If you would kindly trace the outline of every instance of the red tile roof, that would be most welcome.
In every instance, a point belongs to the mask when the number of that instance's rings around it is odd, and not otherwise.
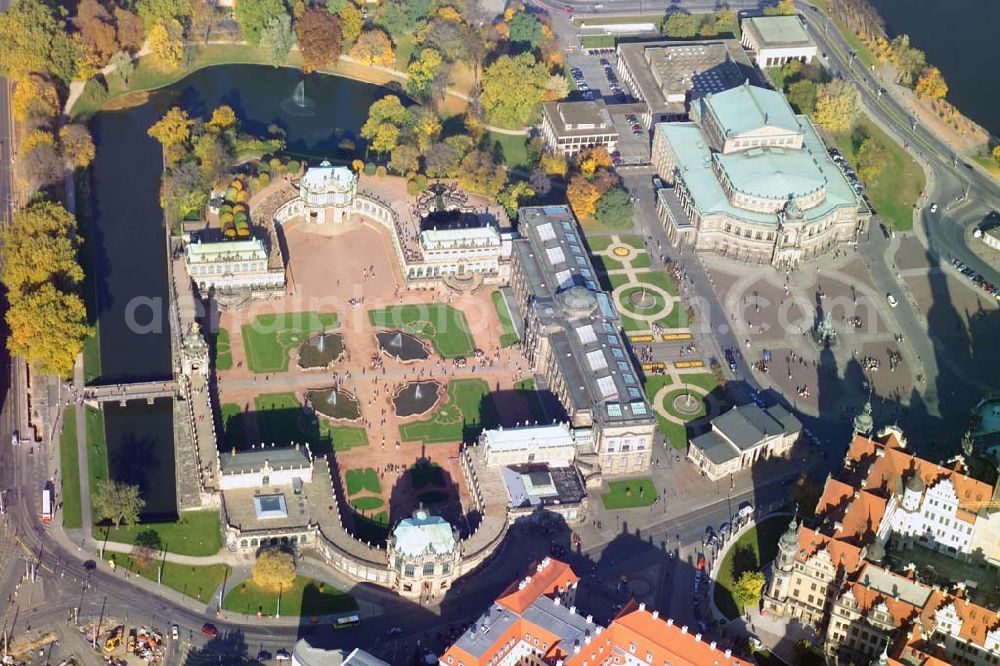
[[[496,602],[519,615],[540,596],[555,596],[568,589],[579,580],[569,565],[563,562],[549,558],[545,559],[531,566],[526,577],[527,581],[523,578],[511,584],[501,595]],[[521,584],[525,583],[522,589]]]

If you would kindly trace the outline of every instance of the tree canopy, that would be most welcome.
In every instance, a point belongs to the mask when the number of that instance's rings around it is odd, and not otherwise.
[[[668,36],[678,38],[690,38],[694,37],[698,34],[699,24],[699,18],[692,14],[681,11],[670,12],[664,24],[663,31]]]
[[[516,44],[525,44],[532,48],[540,45],[545,38],[542,29],[542,24],[540,20],[531,14],[522,11],[516,13],[508,23],[509,37],[510,42]]]
[[[235,17],[244,37],[250,44],[255,46],[260,45],[262,36],[272,18],[276,18],[283,14],[288,15],[287,10],[283,0],[239,0],[235,8]]]
[[[267,50],[270,62],[276,66],[283,64],[286,60],[295,42],[295,38],[291,25],[291,19],[287,13],[283,13],[277,16],[271,17],[261,32],[260,41],[261,47]]]
[[[603,194],[597,202],[595,217],[602,225],[615,228],[624,228],[632,226],[633,218],[633,205],[631,197],[627,191],[617,187],[613,187]]]
[[[927,97],[934,99],[944,98],[947,94],[948,90],[948,86],[942,74],[938,68],[934,66],[930,66],[925,68],[918,78],[915,88],[915,91],[918,96]]]
[[[296,573],[294,557],[289,553],[276,548],[269,548],[262,551],[255,562],[253,567],[251,580],[254,586],[263,591],[278,593],[291,587],[294,581]]]
[[[844,134],[852,130],[857,123],[861,110],[857,91],[849,82],[842,80],[835,80],[818,87],[814,118],[816,122],[832,133],[839,134]]]
[[[493,123],[509,127],[520,127],[526,125],[534,116],[548,82],[549,76],[545,66],[537,62],[533,54],[527,52],[514,56],[502,55],[484,71],[483,78],[483,86],[481,101],[488,120]]]
[[[302,66],[303,72],[311,72],[337,59],[340,54],[342,20],[338,15],[332,14],[318,7],[313,7],[306,10],[295,24],[295,28],[303,60]]]
[[[86,168],[97,154],[91,135],[85,125],[73,123],[65,125],[60,129],[59,136],[63,155],[67,163],[77,168]]]
[[[858,175],[865,184],[870,186],[877,182],[879,178],[889,166],[891,159],[889,152],[880,141],[872,137],[868,137],[862,142],[857,155],[857,169]]]
[[[376,24],[383,28],[398,42],[400,38],[417,33],[426,26],[433,8],[433,0],[384,0],[379,7],[375,19]]]
[[[765,582],[765,578],[763,573],[759,571],[744,571],[734,585],[732,591],[734,599],[741,609],[755,605],[759,602]]]
[[[159,141],[165,150],[174,144],[186,142],[190,137],[190,130],[194,122],[185,111],[174,105],[167,112],[159,121],[149,128],[147,132],[149,136]]]
[[[385,33],[377,29],[369,29],[361,32],[357,40],[351,49],[349,55],[364,64],[391,65],[395,57],[392,43]]]
[[[359,134],[369,141],[370,148],[379,153],[389,153],[397,144],[402,134],[403,127],[410,119],[410,114],[402,104],[399,97],[395,95],[388,95],[373,103],[369,108],[369,115]]]
[[[71,80],[76,70],[76,45],[65,29],[64,21],[56,13],[49,4],[35,0],[14,0],[5,12],[0,12],[0,43],[4,44],[0,51],[0,70],[7,78],[20,79],[32,72],[47,72],[67,83]]]
[[[794,6],[792,0],[780,0],[777,4],[764,7],[763,12],[764,16],[791,16],[797,14]]]
[[[132,525],[138,522],[140,514],[145,505],[138,486],[107,479],[99,480],[92,496],[92,502],[96,515],[102,520],[107,520],[111,522],[117,527],[124,525]]]

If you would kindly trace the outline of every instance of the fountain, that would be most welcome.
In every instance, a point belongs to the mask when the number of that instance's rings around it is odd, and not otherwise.
[[[285,112],[291,115],[302,116],[307,116],[314,115],[315,111],[315,105],[314,101],[305,95],[305,89],[304,80],[300,80],[296,85],[291,96],[280,104],[280,108]]]
[[[441,386],[439,382],[431,380],[416,382],[410,382],[398,387],[393,399],[394,406],[396,415],[402,417],[411,416],[427,412],[437,403]]]
[[[359,405],[355,396],[346,390],[334,388],[327,388],[323,389],[308,389],[305,394],[306,402],[317,412],[331,419],[355,420],[361,417]]]
[[[423,360],[430,356],[430,352],[426,344],[414,335],[399,330],[388,330],[376,332],[376,338],[380,348],[386,353],[403,361]]]
[[[300,346],[298,352],[298,366],[303,369],[325,369],[338,360],[344,355],[345,350],[341,333],[320,333],[304,341]]]

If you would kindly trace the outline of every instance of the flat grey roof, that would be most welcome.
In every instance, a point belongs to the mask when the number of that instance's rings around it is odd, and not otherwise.
[[[798,16],[757,16],[744,19],[742,23],[742,29],[752,31],[756,33],[758,43],[764,48],[785,46],[812,45],[812,41]]]
[[[592,101],[560,102],[547,102],[543,104],[543,111],[558,135],[564,136],[583,135],[591,135],[597,133],[617,134],[612,118],[603,99]]]
[[[711,430],[691,439],[690,444],[703,452],[707,458],[715,464],[720,464],[736,458],[739,454],[730,444],[723,439],[714,431]]]
[[[241,451],[220,453],[220,466],[222,475],[232,474],[251,473],[261,470],[266,462],[274,469],[307,469],[310,464],[310,458],[308,450],[304,447],[264,447]]]
[[[773,408],[764,409],[754,404],[748,404],[733,409],[712,420],[712,427],[719,432],[741,450],[750,449],[766,438],[797,431],[801,426],[798,420],[784,409],[772,412]]]

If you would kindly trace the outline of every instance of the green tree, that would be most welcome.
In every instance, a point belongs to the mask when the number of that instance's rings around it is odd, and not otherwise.
[[[516,44],[524,44],[533,49],[544,41],[545,37],[543,33],[541,21],[536,17],[524,11],[520,11],[515,14],[508,23],[509,35],[509,41]]]
[[[602,225],[615,228],[626,228],[631,227],[633,220],[633,204],[630,194],[621,188],[613,187],[603,194],[597,202],[595,217]]]
[[[350,0],[326,0],[326,9],[331,14],[339,14],[351,4]]]
[[[291,19],[286,12],[269,19],[260,36],[260,44],[268,53],[269,59],[274,66],[284,64],[295,41],[291,25]]]
[[[505,209],[509,217],[513,219],[517,216],[517,212],[521,204],[522,200],[529,199],[535,195],[536,191],[525,181],[516,181],[518,182],[508,184],[497,196],[497,200]]]
[[[272,18],[280,17],[283,13],[286,17],[288,13],[283,0],[241,0],[236,4],[235,17],[245,39],[252,45],[256,46],[260,44],[262,35]]]
[[[115,73],[126,90],[129,86],[129,82],[134,71],[134,66],[131,55],[125,51],[117,51],[111,58],[110,63],[114,68]]]
[[[664,25],[664,33],[668,36],[676,38],[691,38],[696,36],[699,28],[699,19],[694,15],[680,11],[669,13]]]
[[[537,61],[532,53],[527,52],[514,56],[502,55],[486,69],[483,75],[483,91],[480,99],[488,119],[495,124],[510,127],[523,127],[533,118],[548,83],[549,76],[545,66]]]
[[[376,16],[376,24],[385,29],[393,38],[398,43],[402,38],[414,35],[426,26],[433,8],[433,0],[384,0],[379,7]]]
[[[741,574],[739,578],[735,583],[732,591],[734,599],[741,609],[755,605],[759,602],[765,582],[765,578],[763,573],[759,571],[746,571]]]
[[[402,133],[402,128],[410,121],[410,115],[408,111],[402,104],[398,96],[388,95],[373,103],[369,108],[369,116],[360,131],[361,136],[369,141],[369,147],[379,153],[386,153],[391,151],[398,143]]]
[[[441,52],[433,48],[423,48],[412,60],[407,69],[408,78],[407,83],[407,91],[411,96],[426,98],[429,92],[434,78],[442,64],[443,60]]]
[[[288,589],[293,585],[296,574],[295,561],[291,554],[276,548],[268,548],[260,553],[253,567],[251,580],[254,586],[263,591],[277,593]]]
[[[344,8],[338,12],[338,16],[342,19],[341,31],[343,43],[343,48],[355,42],[361,33],[363,26],[363,18],[361,12],[358,7],[351,3],[347,3]]]
[[[904,85],[912,86],[918,76],[924,69],[926,65],[925,55],[921,50],[911,46],[908,35],[903,34],[898,36],[891,41],[891,61],[897,72],[897,80]]]
[[[54,202],[42,200],[30,204],[15,215],[12,224],[0,227],[0,241],[2,245],[3,266],[0,278],[9,291],[11,301],[17,300],[23,293],[31,291],[47,283],[51,283],[65,289],[70,289],[84,278],[83,272],[77,260],[79,238],[76,233],[77,221],[65,208]]]
[[[719,27],[714,15],[707,15],[701,22],[698,28],[698,37],[717,37],[720,31]]]
[[[136,0],[134,7],[136,12],[142,20],[148,30],[158,22],[166,22],[172,20],[182,21],[191,15],[192,9],[190,0]]]
[[[873,137],[868,137],[861,144],[857,154],[857,169],[858,175],[865,184],[869,186],[875,184],[888,167],[891,159],[888,151],[882,143]]]
[[[139,486],[106,479],[100,479],[92,495],[92,502],[97,516],[102,520],[107,520],[113,523],[116,528],[125,525],[132,525],[138,522],[140,513],[145,506]]]
[[[806,78],[795,82],[788,86],[786,96],[789,103],[795,108],[798,113],[810,115],[814,112],[816,104],[817,94],[817,89],[815,84]]]
[[[780,0],[776,5],[768,6],[763,9],[763,14],[766,16],[791,16],[797,14],[792,1],[793,0]]]
[[[843,80],[835,80],[818,87],[814,119],[823,127],[834,134],[845,134],[851,131],[857,123],[860,113],[860,104],[857,92],[851,84]]]

